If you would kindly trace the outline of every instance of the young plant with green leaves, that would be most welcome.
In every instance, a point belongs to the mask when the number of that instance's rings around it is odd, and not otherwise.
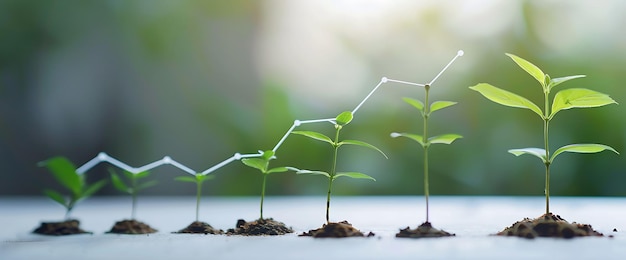
[[[374,178],[366,174],[359,172],[337,172],[336,169],[338,153],[339,148],[345,145],[354,145],[369,148],[377,151],[387,158],[387,156],[378,148],[366,142],[355,140],[339,140],[339,135],[341,130],[353,120],[353,114],[349,111],[345,111],[338,115],[334,121],[335,133],[334,140],[324,134],[312,131],[295,131],[291,133],[304,136],[330,144],[333,149],[333,158],[330,172],[321,171],[301,170],[296,171],[299,174],[308,174],[321,175],[327,177],[329,181],[328,184],[326,211],[326,222],[330,224],[329,217],[330,201],[333,181],[340,177],[347,177],[357,179],[366,179],[375,181]]]
[[[199,213],[200,203],[202,191],[202,185],[205,181],[210,180],[215,178],[215,175],[211,175],[207,174],[204,175],[199,173],[194,176],[180,176],[175,178],[176,181],[187,182],[195,183],[197,192],[196,197],[196,206],[195,221],[199,221]]]
[[[123,171],[124,175],[130,182],[130,184],[126,184],[112,168],[108,168],[110,173],[112,182],[115,188],[120,191],[126,193],[130,194],[132,198],[132,205],[131,220],[135,220],[136,213],[137,195],[139,191],[155,185],[157,184],[157,181],[153,180],[141,183],[140,184],[140,180],[145,178],[149,176],[150,172],[149,171],[145,171],[137,173],[127,172],[129,171]]]
[[[291,167],[277,167],[268,169],[270,160],[275,159],[275,152],[271,150],[263,151],[263,155],[257,158],[245,158],[241,160],[243,164],[252,168],[257,169],[261,172],[262,176],[261,196],[260,205],[260,220],[263,220],[263,211],[264,199],[266,188],[266,182],[268,175],[272,173],[276,173],[285,172],[289,170],[298,170]]]
[[[41,162],[37,165],[46,167],[50,171],[51,171],[55,179],[64,187],[70,191],[70,196],[65,196],[55,190],[47,189],[44,190],[44,194],[54,201],[64,206],[66,210],[65,219],[69,219],[70,213],[76,204],[81,200],[89,197],[99,190],[106,184],[106,180],[100,180],[90,185],[86,184],[85,175],[77,173],[76,168],[66,157],[55,157]]]
[[[462,136],[457,134],[446,134],[429,137],[428,134],[428,127],[429,119],[433,112],[455,105],[457,102],[447,101],[436,101],[431,104],[429,102],[429,97],[430,85],[424,85],[425,93],[425,102],[415,99],[405,97],[403,100],[420,111],[423,121],[423,135],[406,133],[391,133],[391,137],[395,138],[398,137],[404,137],[415,141],[420,144],[424,151],[423,154],[424,191],[426,203],[426,223],[429,223],[429,167],[428,154],[431,144],[450,144],[457,139],[462,138]]]
[[[586,108],[599,107],[611,104],[618,104],[606,94],[583,88],[574,88],[561,90],[555,94],[551,103],[550,100],[550,92],[558,85],[564,82],[575,79],[585,77],[585,75],[578,75],[561,77],[553,79],[536,66],[528,61],[512,54],[505,54],[510,57],[515,63],[539,82],[543,90],[544,98],[544,105],[543,110],[537,105],[531,101],[523,97],[505,90],[498,88],[486,83],[481,83],[469,88],[477,91],[490,100],[494,102],[505,106],[528,109],[538,115],[543,120],[543,138],[544,148],[532,148],[512,149],[508,151],[517,156],[525,154],[535,156],[541,160],[545,166],[545,180],[546,214],[550,213],[549,207],[550,179],[550,167],[557,156],[565,152],[578,153],[597,153],[606,150],[618,153],[615,149],[609,146],[601,144],[571,144],[563,146],[557,149],[552,154],[549,148],[549,129],[550,123],[559,111],[575,108]]]

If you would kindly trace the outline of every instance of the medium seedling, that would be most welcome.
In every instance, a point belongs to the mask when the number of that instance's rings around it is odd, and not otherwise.
[[[550,214],[549,205],[549,200],[550,166],[558,155],[565,152],[580,153],[595,153],[607,150],[618,153],[615,149],[609,146],[601,144],[571,144],[560,147],[551,153],[549,147],[549,124],[559,111],[574,108],[586,108],[599,107],[611,104],[618,104],[606,94],[583,88],[574,88],[562,90],[556,93],[551,104],[550,101],[550,93],[557,85],[570,80],[585,77],[585,75],[576,75],[551,79],[548,74],[544,74],[538,67],[527,61],[517,56],[510,54],[506,54],[519,66],[539,82],[543,90],[544,96],[544,105],[543,110],[538,106],[529,100],[523,97],[505,90],[498,88],[486,83],[481,83],[469,88],[477,91],[490,100],[494,102],[505,106],[528,109],[532,111],[540,117],[543,121],[543,133],[544,148],[532,148],[512,149],[508,151],[517,156],[526,154],[535,156],[541,160],[545,166],[545,185],[546,207],[546,215]]]
[[[415,141],[420,144],[424,151],[423,155],[424,173],[424,191],[426,203],[426,223],[429,223],[429,173],[428,152],[431,144],[450,144],[463,136],[456,134],[446,134],[428,137],[428,120],[434,112],[451,106],[457,104],[456,102],[446,101],[436,101],[431,104],[429,102],[429,97],[430,85],[424,85],[425,93],[425,102],[415,99],[405,97],[403,99],[405,102],[419,110],[423,119],[423,135],[404,133],[391,133],[391,137],[395,138],[398,137],[405,137]]]
[[[77,173],[76,168],[66,157],[54,157],[52,158],[41,162],[37,165],[46,167],[50,171],[51,171],[54,177],[63,187],[67,188],[70,192],[70,196],[65,196],[55,190],[47,189],[44,190],[44,194],[54,201],[66,208],[65,219],[69,219],[70,214],[75,205],[81,200],[89,197],[102,188],[107,182],[105,179],[98,181],[88,186],[85,181],[85,175]]]
[[[196,206],[195,221],[199,221],[199,212],[200,204],[202,189],[202,185],[205,181],[210,180],[215,178],[215,175],[209,175],[197,174],[194,176],[180,176],[175,178],[176,181],[187,182],[195,183],[197,192],[196,197]]]
[[[132,172],[124,171],[123,172],[126,178],[131,182],[128,186],[113,169],[109,168],[110,173],[112,182],[115,188],[122,192],[130,194],[132,198],[132,205],[131,220],[135,220],[136,213],[137,195],[139,191],[155,185],[158,183],[154,180],[148,181],[143,183],[139,183],[140,180],[145,178],[149,176],[150,172],[149,171],[145,171],[134,174]]]
[[[275,159],[275,152],[271,150],[267,150],[269,151],[264,151],[262,156],[258,158],[248,158],[242,159],[242,163],[249,167],[254,168],[259,170],[263,176],[261,189],[260,212],[260,220],[263,220],[263,206],[266,187],[266,180],[269,174],[276,173],[285,172],[289,170],[298,170],[292,167],[277,167],[269,169],[268,168],[270,160]]]
[[[378,148],[365,142],[356,140],[347,140],[339,141],[339,135],[342,128],[351,122],[353,118],[353,113],[349,111],[345,111],[338,115],[333,122],[336,130],[334,140],[324,134],[312,131],[294,131],[293,134],[303,135],[312,139],[324,142],[330,144],[333,148],[333,159],[330,172],[320,171],[300,170],[296,173],[301,174],[312,174],[326,176],[329,180],[328,187],[326,209],[326,220],[327,224],[330,223],[329,218],[330,201],[333,181],[340,177],[348,177],[356,179],[367,179],[375,181],[374,178],[366,174],[358,172],[336,172],[337,157],[339,147],[346,145],[356,145],[372,149],[378,151],[386,158],[388,157]]]

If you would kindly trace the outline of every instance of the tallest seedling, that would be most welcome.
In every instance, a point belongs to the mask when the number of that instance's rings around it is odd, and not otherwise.
[[[517,156],[525,154],[536,156],[545,164],[545,185],[546,207],[546,215],[550,214],[549,205],[550,166],[558,155],[564,152],[583,153],[595,153],[608,150],[618,153],[616,150],[609,146],[600,144],[572,144],[561,147],[551,153],[549,147],[549,126],[551,121],[557,113],[563,110],[574,108],[584,108],[599,107],[611,104],[618,104],[606,94],[583,88],[574,88],[562,90],[556,93],[551,105],[550,102],[550,93],[557,85],[570,80],[585,77],[585,75],[579,75],[569,76],[551,79],[548,74],[544,74],[538,67],[527,61],[517,56],[510,54],[506,54],[519,66],[539,82],[543,90],[544,96],[544,106],[543,110],[538,106],[529,100],[516,94],[498,88],[486,83],[481,83],[469,88],[477,91],[490,100],[496,103],[507,106],[528,109],[537,114],[543,120],[544,148],[532,148],[512,149],[508,151]]]

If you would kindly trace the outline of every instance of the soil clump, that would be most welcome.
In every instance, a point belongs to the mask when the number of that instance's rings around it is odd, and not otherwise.
[[[352,226],[353,225],[346,221],[342,221],[340,222],[331,222],[323,225],[321,228],[310,230],[299,235],[300,236],[309,236],[317,238],[321,238],[332,237],[336,238],[351,237],[370,237],[376,235],[370,231],[366,236],[360,231]]]
[[[537,237],[548,237],[571,238],[582,236],[603,236],[603,234],[594,230],[590,224],[580,224],[575,222],[569,223],[558,215],[553,215],[552,212],[541,216],[535,219],[526,218],[513,224],[513,225],[496,234],[502,236],[517,236],[531,239]]]
[[[70,219],[62,222],[42,222],[39,227],[34,230],[33,233],[44,235],[58,236],[80,234],[91,234],[91,232],[84,231],[80,227],[80,222],[74,219]]]
[[[288,227],[283,223],[275,220],[271,218],[267,218],[263,219],[259,219],[249,222],[244,221],[246,220],[240,219],[238,220],[235,228],[228,229],[226,233],[228,235],[260,236],[266,236],[283,235],[294,232],[292,228]]]
[[[401,229],[399,233],[396,234],[396,237],[403,238],[421,238],[438,237],[442,237],[455,236],[455,234],[434,228],[430,222],[424,222],[419,226],[415,229],[411,229],[407,226],[405,229]]]
[[[149,234],[158,232],[159,231],[142,222],[135,220],[123,220],[115,223],[113,227],[106,233],[123,234]]]
[[[219,234],[223,234],[224,232],[223,230],[214,228],[212,226],[205,222],[198,221],[194,221],[189,225],[185,228],[173,233],[184,234],[182,233],[189,234],[214,234],[218,235]]]

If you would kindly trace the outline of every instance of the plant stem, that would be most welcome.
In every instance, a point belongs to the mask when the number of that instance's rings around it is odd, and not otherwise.
[[[135,220],[136,213],[136,209],[137,195],[136,179],[134,176],[131,179],[132,190],[131,191],[132,203],[131,220]]]
[[[264,173],[263,174],[262,188],[261,192],[260,209],[260,220],[263,220],[263,208],[264,198],[266,186],[266,179],[268,174]]]
[[[199,221],[199,211],[200,203],[202,188],[202,182],[198,180],[196,181],[197,185],[197,189],[196,204],[196,215],[195,220],[196,222]]]
[[[545,162],[546,173],[545,180],[545,190],[544,190],[546,198],[546,214],[550,214],[549,205],[549,194],[550,170],[549,170],[551,162],[550,158],[549,145],[548,137],[549,135],[549,116],[550,112],[549,95],[549,89],[544,92],[544,139],[545,157],[546,155]]]
[[[336,166],[338,150],[339,146],[338,145],[339,133],[342,127],[343,126],[337,125],[335,125],[336,131],[335,139],[333,145],[334,150],[333,159],[330,175],[328,189],[327,195],[326,212],[326,221],[328,225],[329,221],[329,215],[330,201],[331,195],[332,185],[336,171]]]
[[[430,111],[429,110],[429,92],[430,86],[426,84],[425,88],[425,98],[424,113],[423,120],[424,118],[423,129],[424,156],[424,189],[426,204],[426,222],[429,223],[429,178],[428,155],[428,150],[429,146],[428,141],[428,120]]]

